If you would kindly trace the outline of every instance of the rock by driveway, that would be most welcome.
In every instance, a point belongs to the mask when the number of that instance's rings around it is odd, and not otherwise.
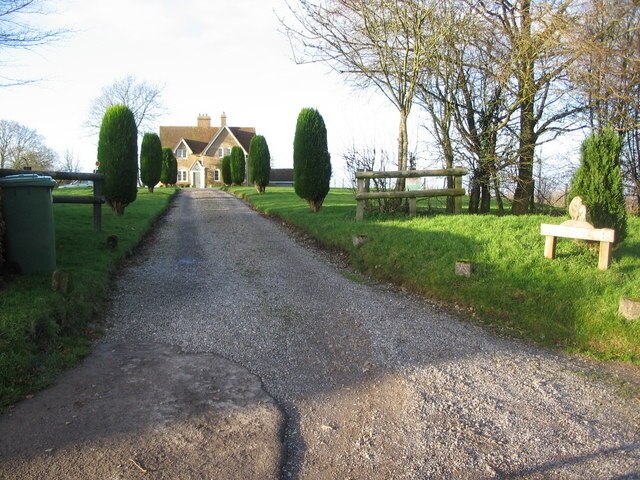
[[[640,402],[636,391],[600,366],[494,335],[454,317],[428,303],[342,271],[321,254],[296,242],[274,222],[264,219],[232,196],[213,190],[184,190],[152,240],[118,280],[102,349],[120,345],[167,348],[179,356],[222,356],[247,369],[278,404],[285,416],[284,435],[276,440],[279,418],[268,399],[247,402],[243,412],[250,416],[264,407],[264,423],[230,421],[242,434],[227,446],[232,467],[214,478],[388,479],[463,478],[640,478]],[[145,475],[132,463],[121,478],[208,478],[212,464],[224,458],[207,442],[211,429],[198,440],[187,437],[164,457],[147,448],[149,429],[163,428],[164,422],[151,419],[123,433],[110,423],[104,422],[91,458],[97,464],[124,463],[110,454],[107,443],[119,448],[148,471]],[[24,405],[43,412],[48,391],[17,407],[10,419],[29,433],[38,431]],[[86,439],[63,439],[60,457],[42,468],[58,469]],[[212,398],[209,417],[213,423],[226,415],[215,411],[216,400],[203,384],[200,398]],[[172,384],[177,367],[170,367],[165,375],[150,374],[161,388]],[[282,465],[277,473],[267,468],[277,458],[275,440],[282,441]],[[184,410],[181,422],[199,424],[198,410]],[[272,460],[237,467],[234,460],[259,457]],[[50,406],[50,421],[64,424],[66,416]],[[185,474],[172,477],[169,469],[181,459]],[[162,406],[161,395],[150,397],[147,410]],[[29,457],[37,464],[43,453],[28,453],[24,471],[29,473]],[[6,454],[1,450],[0,472],[8,473]],[[6,439],[5,418],[0,421],[0,435]],[[166,444],[178,435],[166,430]],[[255,446],[252,455],[244,457],[248,444]],[[198,461],[189,459],[190,452],[201,452]],[[104,362],[105,375],[114,369]]]

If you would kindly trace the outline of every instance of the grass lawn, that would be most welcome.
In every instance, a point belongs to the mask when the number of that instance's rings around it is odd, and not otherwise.
[[[124,216],[118,218],[107,205],[103,206],[102,233],[94,233],[92,225],[92,209],[90,205],[54,204],[54,219],[56,235],[56,252],[58,269],[72,273],[72,291],[68,294],[51,291],[51,274],[21,275],[6,283],[0,291],[0,407],[5,406],[52,382],[58,372],[74,364],[87,353],[94,330],[86,326],[95,315],[101,312],[109,286],[111,276],[122,260],[138,244],[157,218],[165,211],[174,193],[174,189],[157,188],[152,195],[140,188],[136,202],[126,208]],[[91,189],[54,190],[54,194],[91,195]],[[117,249],[106,248],[107,235],[118,235]]]
[[[362,222],[355,222],[355,200],[352,190],[331,190],[320,213],[313,214],[290,188],[268,187],[266,194],[257,194],[254,189],[237,187],[230,190],[271,216],[279,217],[299,227],[329,247],[348,252],[353,266],[378,279],[395,283],[434,299],[467,308],[473,318],[505,333],[571,352],[579,352],[603,359],[617,359],[640,364],[640,321],[627,322],[617,314],[619,299],[622,295],[640,297],[640,218],[630,218],[628,238],[614,250],[611,269],[604,271],[597,270],[597,252],[567,239],[558,239],[557,259],[553,261],[543,258],[544,237],[539,234],[540,223],[560,223],[569,217],[541,215],[519,216],[430,214],[410,218],[406,215],[368,214]],[[455,260],[469,259],[476,264],[475,274],[469,278],[454,275]],[[356,234],[368,236],[370,240],[358,249],[354,248],[351,237]],[[430,204],[418,202],[418,210],[434,209],[433,199]]]

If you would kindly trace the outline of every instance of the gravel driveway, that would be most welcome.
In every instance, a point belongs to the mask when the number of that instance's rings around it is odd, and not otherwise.
[[[119,277],[103,343],[110,343],[168,344],[188,354],[216,354],[240,364],[261,379],[263,388],[274,398],[284,414],[282,478],[329,479],[514,478],[640,478],[640,401],[635,390],[624,390],[622,382],[586,360],[574,359],[498,336],[456,318],[425,301],[353,276],[330,262],[325,254],[303,246],[276,223],[263,218],[234,197],[216,190],[182,190],[166,219],[132,266]]]

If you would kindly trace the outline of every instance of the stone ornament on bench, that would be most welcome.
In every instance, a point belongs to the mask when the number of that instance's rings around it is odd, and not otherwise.
[[[586,221],[587,213],[587,208],[582,202],[581,197],[575,197],[570,204],[569,209],[571,220],[566,221],[559,225],[551,224],[542,224],[540,234],[546,236],[544,251],[545,258],[555,259],[556,241],[557,237],[568,238],[580,240],[596,241],[600,242],[599,253],[598,268],[602,270],[608,269],[610,265],[612,248],[615,238],[615,230],[606,228],[598,229]]]

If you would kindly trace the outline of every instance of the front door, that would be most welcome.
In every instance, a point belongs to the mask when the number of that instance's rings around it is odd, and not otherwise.
[[[201,181],[201,172],[197,171],[193,171],[192,174],[192,186],[196,188],[202,188]]]

